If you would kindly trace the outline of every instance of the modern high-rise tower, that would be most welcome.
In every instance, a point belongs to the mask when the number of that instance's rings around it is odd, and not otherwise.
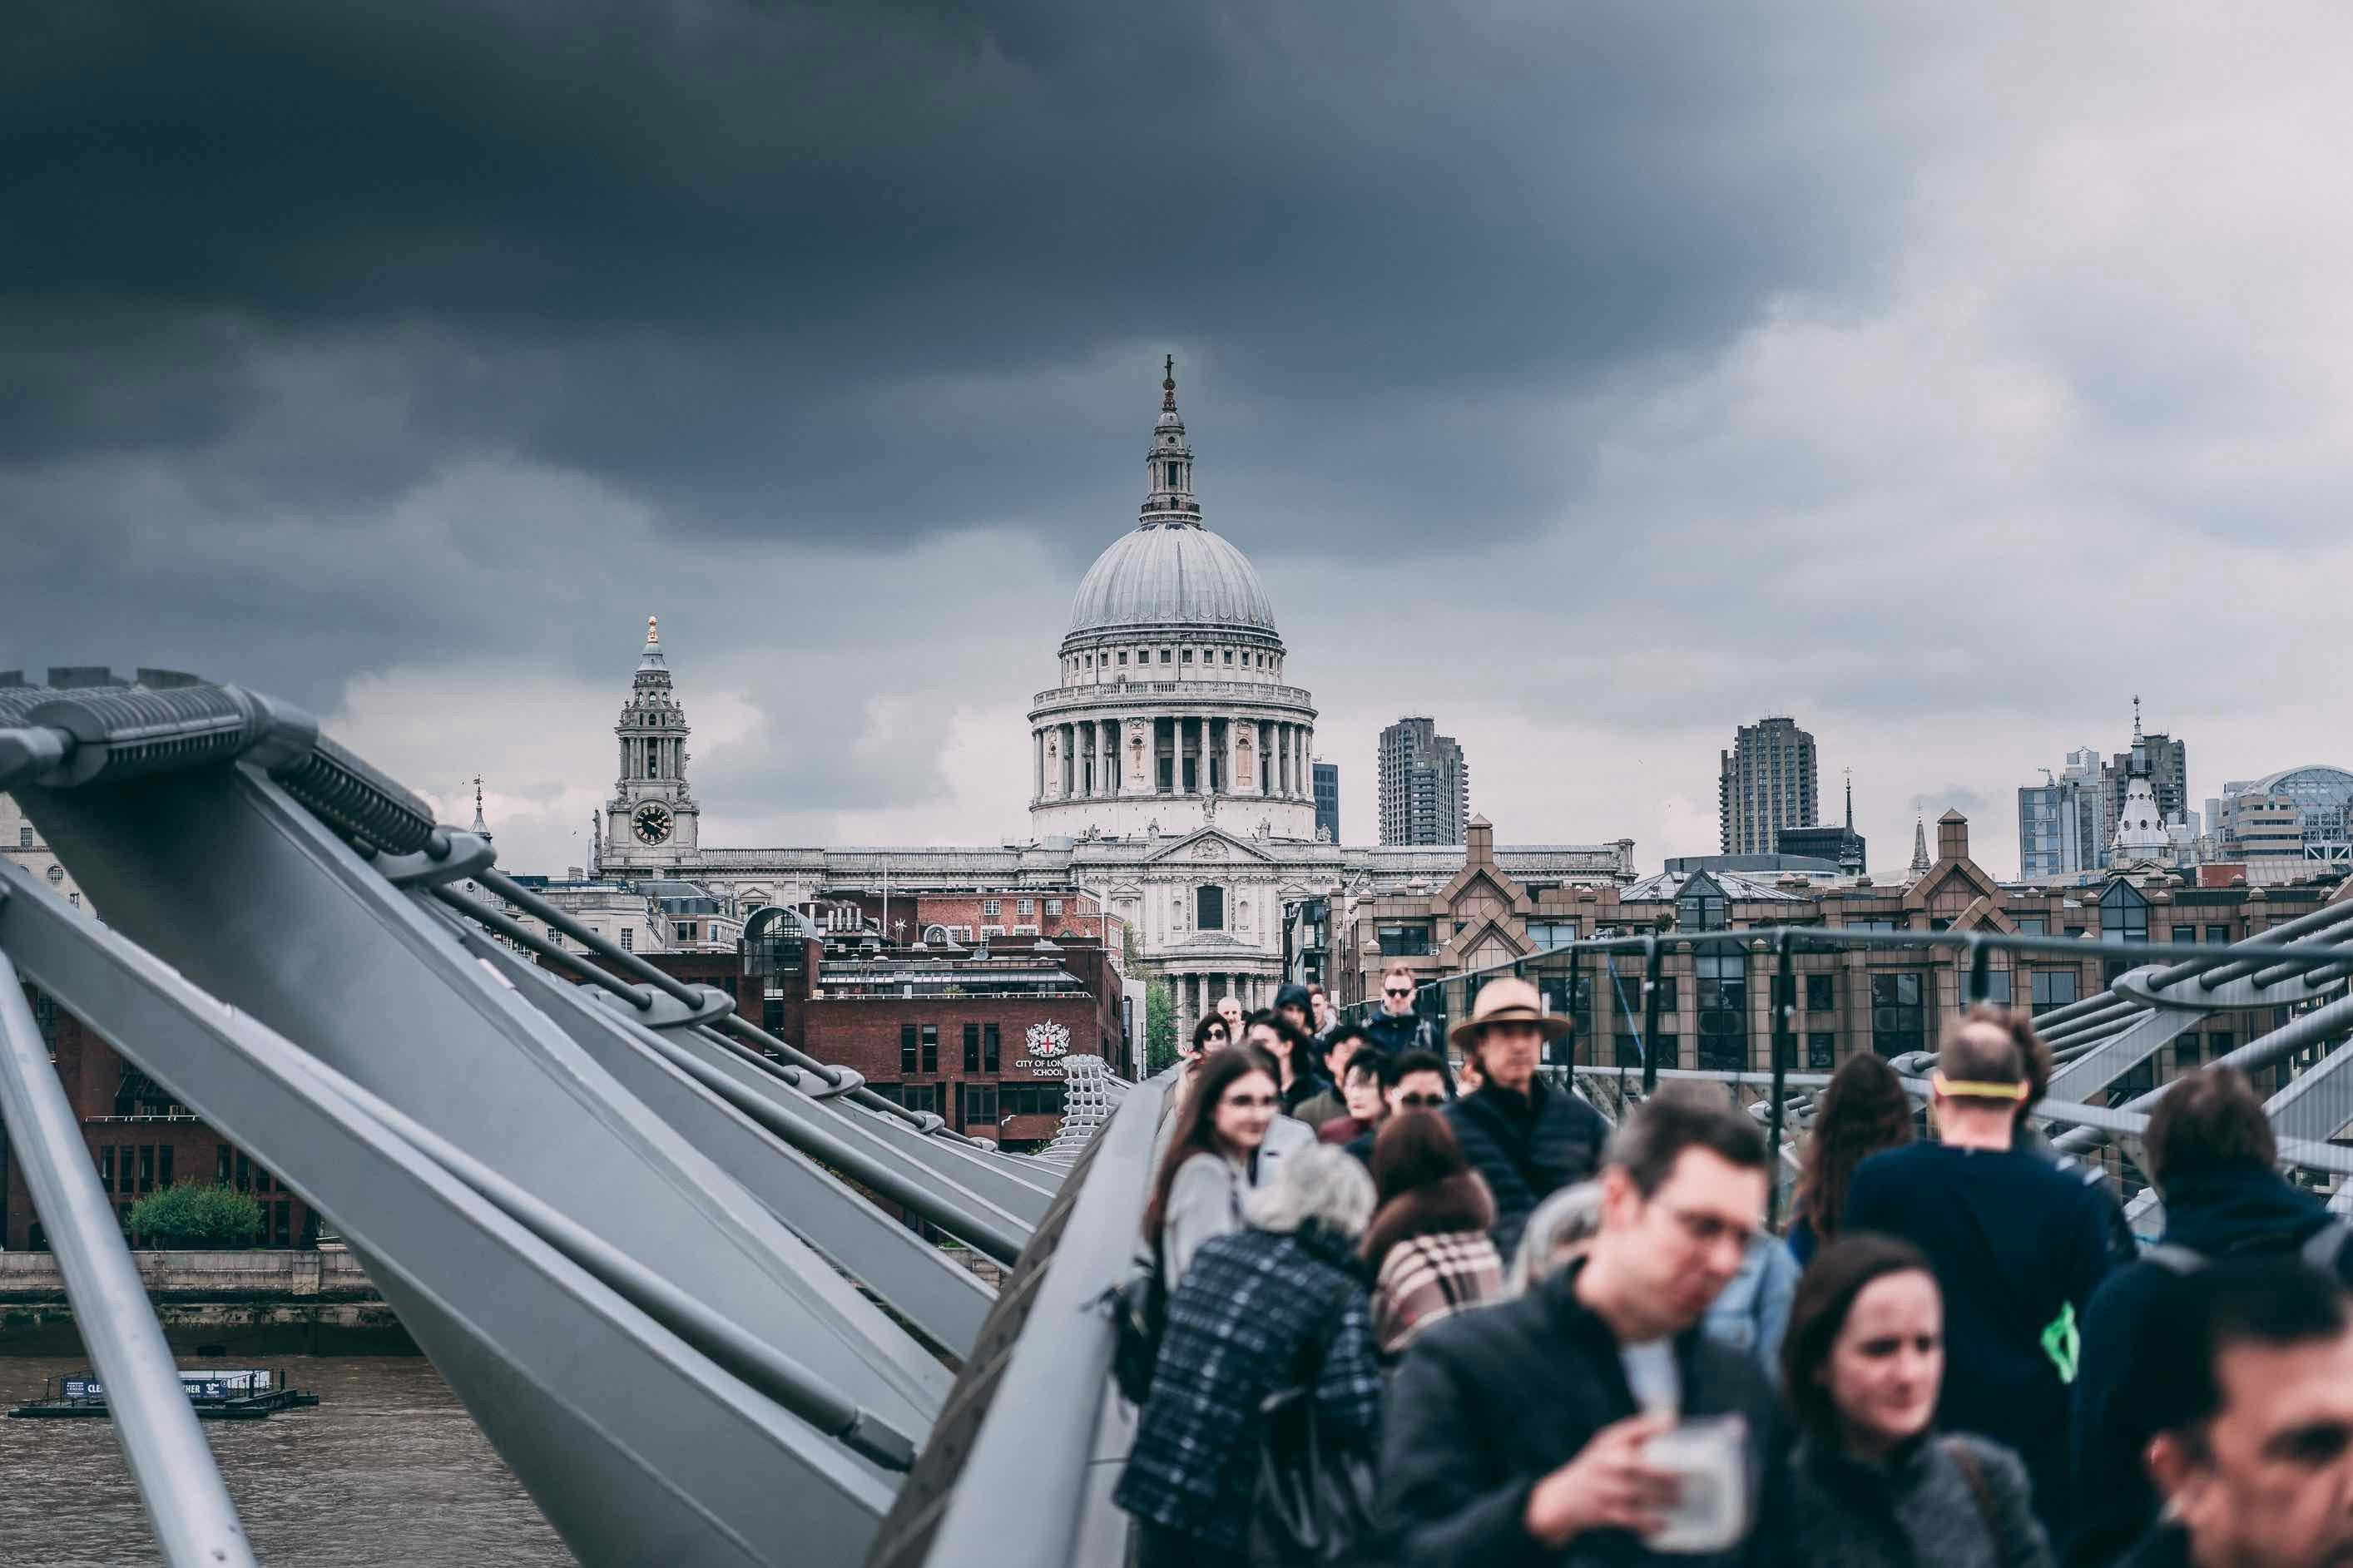
[[[1465,843],[1469,819],[1468,768],[1462,749],[1452,738],[1436,734],[1433,718],[1408,716],[1385,729],[1379,737],[1378,767],[1379,841],[1384,845],[1454,845]]]
[[[1776,716],[1736,728],[1734,749],[1720,752],[1720,851],[1725,854],[1760,855],[1776,853],[1781,828],[1817,826],[1819,799],[1815,741],[1788,716]]]
[[[1320,839],[1335,844],[1339,842],[1339,770],[1336,764],[1315,761],[1311,764],[1315,809],[1315,821]]]

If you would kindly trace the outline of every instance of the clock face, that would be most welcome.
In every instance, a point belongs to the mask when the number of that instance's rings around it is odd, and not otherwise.
[[[648,803],[638,809],[634,818],[634,831],[639,839],[648,845],[659,845],[670,837],[672,828],[672,819],[670,812],[658,803]]]

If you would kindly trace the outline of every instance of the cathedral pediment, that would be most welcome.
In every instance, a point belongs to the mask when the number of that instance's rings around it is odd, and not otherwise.
[[[1262,865],[1274,865],[1273,858],[1258,846],[1214,827],[1205,826],[1165,846],[1145,858],[1143,864],[1166,868],[1170,863],[1223,865],[1238,863]]]

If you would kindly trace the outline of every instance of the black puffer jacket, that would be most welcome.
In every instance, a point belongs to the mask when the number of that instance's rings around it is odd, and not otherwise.
[[[1775,1397],[1753,1357],[1689,1331],[1675,1342],[1684,1417],[1738,1413],[1747,1419],[1751,1533],[1731,1551],[1713,1555],[1663,1556],[1625,1531],[1595,1531],[1552,1552],[1529,1536],[1523,1519],[1535,1482],[1577,1456],[1601,1428],[1637,1413],[1616,1337],[1604,1321],[1576,1299],[1580,1263],[1571,1265],[1520,1298],[1449,1316],[1412,1341],[1391,1386],[1381,1475],[1400,1530],[1398,1561],[1420,1568],[1531,1568],[1546,1564],[1679,1564],[1685,1568],[1718,1568],[1778,1562],[1787,1490]]]
[[[1442,1110],[1469,1163],[1487,1181],[1498,1211],[1492,1236],[1507,1264],[1514,1254],[1530,1210],[1550,1193],[1594,1175],[1608,1132],[1607,1122],[1591,1105],[1538,1076],[1525,1097],[1491,1084],[1447,1105]]]

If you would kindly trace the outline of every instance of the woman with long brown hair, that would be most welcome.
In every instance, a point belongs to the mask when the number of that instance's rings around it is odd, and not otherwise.
[[[1314,1135],[1301,1124],[1280,1116],[1274,1067],[1260,1052],[1243,1047],[1219,1051],[1208,1058],[1177,1113],[1177,1127],[1162,1160],[1144,1220],[1143,1236],[1155,1244],[1164,1288],[1174,1294],[1199,1246],[1212,1237],[1241,1229],[1245,1194],[1271,1180],[1273,1163],[1291,1150],[1314,1143]]]
[[[1796,1217],[1788,1233],[1788,1250],[1802,1268],[1819,1248],[1838,1237],[1848,1184],[1855,1168],[1869,1155],[1913,1141],[1915,1103],[1893,1067],[1874,1053],[1854,1055],[1836,1070],[1822,1098],[1809,1135],[1795,1197]]]
[[[1371,1167],[1379,1203],[1360,1250],[1375,1285],[1372,1305],[1376,1338],[1384,1359],[1395,1359],[1419,1331],[1452,1312],[1499,1298],[1504,1290],[1502,1258],[1488,1233],[1495,1219],[1495,1205],[1484,1181],[1469,1164],[1443,1117],[1418,1110],[1392,1117],[1374,1139]]]

